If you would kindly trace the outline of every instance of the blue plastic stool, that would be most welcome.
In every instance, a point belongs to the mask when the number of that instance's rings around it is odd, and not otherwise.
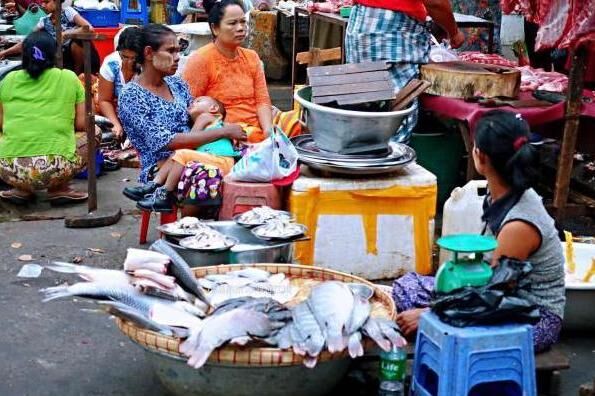
[[[457,328],[441,322],[435,314],[427,312],[420,317],[416,342],[412,381],[412,395],[430,396],[465,396],[470,395],[493,396],[536,396],[535,368],[532,327],[528,325],[506,325]]]
[[[120,6],[120,22],[123,24],[140,25],[144,25],[148,24],[149,20],[148,9],[147,4],[147,0],[122,0]]]

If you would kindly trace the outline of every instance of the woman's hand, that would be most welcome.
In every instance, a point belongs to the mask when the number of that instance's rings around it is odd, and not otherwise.
[[[112,127],[112,132],[118,141],[122,141],[123,133],[123,127],[120,125],[115,125],[115,123],[113,129]]]
[[[419,309],[414,309],[402,312],[397,315],[396,321],[400,328],[404,336],[408,337],[415,334],[417,330],[420,315],[428,310],[428,308],[421,308]]]
[[[450,44],[453,49],[459,48],[463,45],[465,41],[465,37],[462,31],[457,29],[456,33],[453,36],[449,37]]]
[[[247,139],[247,135],[245,131],[237,124],[228,124],[223,127],[225,136],[226,137],[232,140],[241,141],[246,141]]]

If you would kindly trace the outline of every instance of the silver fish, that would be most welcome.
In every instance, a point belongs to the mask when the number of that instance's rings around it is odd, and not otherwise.
[[[139,292],[132,285],[115,284],[104,282],[80,282],[69,286],[64,285],[46,288],[41,290],[45,297],[43,302],[49,301],[64,297],[76,296],[87,297],[99,300],[110,300],[119,302],[139,312],[143,315],[161,324],[165,325],[181,327],[195,327],[202,321],[188,311],[196,310],[197,308],[186,302],[181,301],[173,303],[169,301],[147,296]],[[155,315],[160,314],[159,319]]]
[[[294,325],[304,341],[303,343],[305,351],[311,356],[317,356],[322,350],[325,343],[325,338],[319,325],[314,315],[306,302],[303,302],[292,308],[292,316]]]
[[[309,306],[317,320],[326,339],[329,352],[333,353],[342,351],[346,348],[346,343],[343,335],[345,327],[350,319],[354,303],[354,298],[352,292],[344,283],[335,281],[327,281],[314,286],[307,301]]]
[[[212,281],[205,278],[199,278],[197,281],[200,286],[204,289],[208,289],[209,290],[214,289],[217,285],[217,283]]]
[[[253,268],[249,267],[244,269],[232,271],[227,273],[228,275],[246,278],[248,278],[256,282],[261,282],[267,280],[271,275],[269,272],[258,268]]]
[[[122,303],[114,301],[99,301],[98,303],[105,306],[105,308],[108,313],[133,323],[137,326],[142,328],[160,333],[167,336],[183,336],[187,335],[186,333],[182,334],[175,332],[171,327],[160,324],[152,320],[137,310]]]
[[[393,346],[402,347],[407,344],[405,340],[401,335],[398,325],[393,321],[384,318],[370,317],[363,326],[363,330],[364,334],[371,338],[382,349],[387,352],[391,350]]]
[[[346,335],[350,335],[359,330],[364,324],[368,318],[370,314],[371,310],[371,306],[368,300],[364,298],[359,295],[354,295],[354,303],[351,315],[346,327]]]
[[[78,265],[70,263],[54,261],[50,264],[46,265],[45,268],[62,273],[76,274],[83,279],[87,281],[104,281],[112,283],[119,283],[126,284],[130,282],[131,277],[123,271],[90,267],[83,265]]]
[[[171,260],[169,267],[169,271],[177,280],[182,287],[194,295],[208,306],[210,306],[210,302],[198,284],[194,274],[184,259],[170,246],[163,240],[158,240],[151,245],[150,249],[169,256]]]
[[[212,352],[218,347],[230,340],[246,336],[267,337],[272,331],[270,323],[266,314],[238,308],[218,315],[207,317],[198,329],[191,329],[191,335],[180,346],[180,352],[189,357],[187,364],[195,368],[202,367]]]
[[[279,330],[276,334],[264,340],[271,345],[275,345],[282,349],[288,349],[293,345],[293,341],[291,335],[291,327],[293,326],[293,322],[291,322]]]
[[[348,350],[350,357],[354,358],[364,356],[364,350],[361,342],[362,338],[360,331],[356,331],[349,336],[348,341]]]

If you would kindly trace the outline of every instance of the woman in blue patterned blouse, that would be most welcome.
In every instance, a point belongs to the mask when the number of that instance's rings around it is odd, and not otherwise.
[[[245,132],[237,125],[226,125],[220,129],[203,130],[204,121],[199,116],[192,125],[187,110],[193,99],[185,82],[175,75],[179,60],[179,47],[174,31],[163,25],[151,24],[137,30],[139,34],[137,56],[137,63],[141,65],[141,72],[137,78],[125,86],[118,99],[118,112],[124,131],[139,154],[141,163],[140,182],[145,184],[135,189],[134,193],[140,196],[153,194],[142,202],[154,201],[156,207],[162,207],[167,204],[171,205],[176,199],[183,200],[189,191],[192,198],[201,199],[213,198],[213,192],[218,190],[218,184],[222,178],[221,173],[213,171],[211,163],[191,163],[180,181],[167,180],[162,186],[154,183],[147,183],[156,167],[166,165],[176,150],[192,149],[222,138],[246,140]],[[201,193],[206,185],[206,194],[198,193],[196,186],[188,189],[188,183],[199,184]]]

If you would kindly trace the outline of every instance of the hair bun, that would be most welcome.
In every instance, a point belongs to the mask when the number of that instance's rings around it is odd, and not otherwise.
[[[217,2],[219,0],[203,0],[202,4],[205,11],[207,15],[210,14],[211,11]]]

